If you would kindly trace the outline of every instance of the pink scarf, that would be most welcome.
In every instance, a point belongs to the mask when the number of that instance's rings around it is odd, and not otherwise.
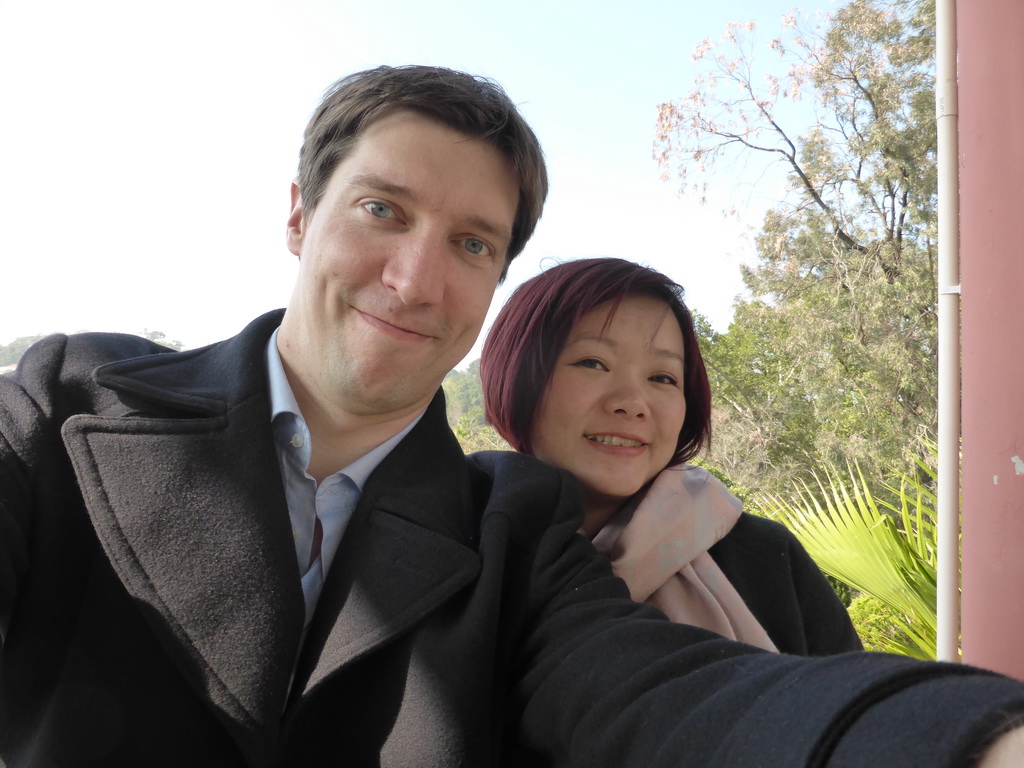
[[[654,605],[674,622],[695,625],[715,632],[725,637],[773,651],[777,649],[707,550],[729,532],[739,519],[742,504],[716,478],[700,467],[682,465],[664,469],[638,501],[631,502],[608,521],[593,539],[595,548],[610,558],[616,574],[625,581],[634,600]]]

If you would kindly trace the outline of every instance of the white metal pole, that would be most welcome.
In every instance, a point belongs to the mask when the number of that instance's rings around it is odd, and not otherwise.
[[[937,500],[938,509],[937,596],[937,659],[945,661],[959,661],[960,612],[960,442],[961,428],[959,226],[958,125],[956,23],[956,0],[936,0],[936,76],[938,211],[938,477]]]

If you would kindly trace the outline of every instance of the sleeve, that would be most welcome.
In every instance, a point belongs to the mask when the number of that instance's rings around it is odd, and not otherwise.
[[[18,585],[28,570],[31,517],[35,484],[44,455],[49,423],[47,399],[39,394],[42,388],[37,385],[49,376],[49,372],[60,367],[65,337],[53,336],[38,343],[25,353],[15,372],[0,376],[0,646],[7,632],[17,595]]]
[[[6,411],[0,410],[0,648],[6,635],[14,605],[18,583],[27,569],[28,561],[28,485],[23,467],[8,436],[9,427]],[[0,381],[0,394],[6,389]]]
[[[1024,712],[1024,684],[980,670],[879,654],[853,653],[814,658],[769,653],[727,640],[699,628],[670,623],[652,608],[629,600],[625,586],[611,575],[610,566],[576,531],[579,516],[571,510],[577,498],[562,487],[554,523],[536,537],[529,585],[519,585],[530,592],[530,616],[514,676],[521,744],[558,766],[744,766],[817,767],[929,765],[939,768],[967,767],[982,744],[1011,716]],[[904,733],[930,733],[908,746]],[[860,761],[865,750],[873,756],[871,762]],[[885,723],[880,731],[870,724]]]

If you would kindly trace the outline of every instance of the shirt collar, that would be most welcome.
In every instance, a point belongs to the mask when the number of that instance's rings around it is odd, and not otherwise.
[[[266,364],[269,382],[269,390],[271,406],[271,419],[282,413],[290,413],[301,418],[301,413],[286,375],[276,342],[279,330],[277,327],[271,335],[266,352]]]

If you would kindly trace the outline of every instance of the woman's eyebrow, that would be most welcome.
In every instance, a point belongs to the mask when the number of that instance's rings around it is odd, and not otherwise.
[[[568,347],[581,342],[591,342],[600,344],[614,349],[620,345],[617,341],[606,336],[589,334],[573,338],[564,346]],[[678,362],[681,366],[685,367],[685,362],[683,357],[676,352],[667,348],[656,348],[652,347],[651,350],[657,357],[668,358]]]

